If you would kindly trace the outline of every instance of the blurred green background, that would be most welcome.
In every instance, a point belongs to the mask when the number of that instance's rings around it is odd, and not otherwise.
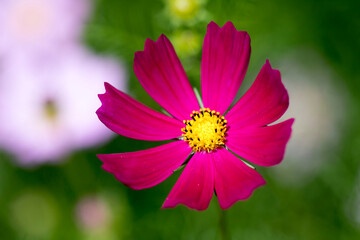
[[[247,90],[267,58],[282,74],[285,86],[289,86],[290,100],[289,117],[295,116],[294,134],[283,163],[271,168],[257,168],[267,181],[267,185],[258,189],[248,201],[238,203],[226,211],[228,228],[233,239],[274,239],[278,240],[307,239],[360,239],[360,147],[359,107],[360,71],[359,65],[360,47],[360,1],[321,1],[301,0],[285,1],[191,0],[187,8],[182,9],[170,0],[137,1],[97,0],[94,4],[93,14],[84,31],[83,40],[88,47],[99,53],[114,56],[124,62],[128,70],[129,84],[129,94],[157,110],[162,110],[142,89],[132,70],[134,52],[142,50],[146,38],[157,39],[162,32],[172,41],[193,86],[200,87],[200,68],[202,40],[209,22],[214,21],[221,26],[231,20],[237,29],[248,31],[252,42],[252,52],[250,64],[239,97]],[[17,167],[10,154],[0,153],[0,239],[197,239],[219,239],[219,207],[215,196],[207,211],[197,212],[182,206],[172,209],[160,210],[161,206],[180,173],[176,173],[163,183],[150,189],[139,191],[131,190],[120,183],[110,174],[101,169],[101,163],[95,156],[99,153],[111,153],[141,150],[159,145],[159,142],[144,142],[117,136],[103,146],[73,153],[70,157],[55,165],[46,165],[30,168]],[[92,223],[81,222],[81,211],[91,214],[100,221]]]

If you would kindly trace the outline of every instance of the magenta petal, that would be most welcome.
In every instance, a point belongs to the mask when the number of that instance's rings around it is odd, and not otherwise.
[[[266,183],[262,176],[253,169],[249,167],[234,155],[225,149],[220,149],[214,154],[215,174],[215,189],[220,205],[222,209],[226,209],[232,206],[236,202],[240,200],[244,200],[251,196],[251,195],[255,189],[265,184]]]
[[[274,125],[262,127],[251,127],[233,130],[232,128],[229,129],[226,143],[227,147],[240,156],[256,164],[263,166],[272,166],[280,163],[284,156],[286,146],[291,134],[291,129],[294,119],[290,119]]]
[[[203,102],[205,107],[213,110],[218,111],[222,114],[226,111],[233,101],[238,90],[246,73],[249,62],[250,54],[251,50],[250,45],[250,38],[246,31],[237,31],[232,23],[228,22],[220,29],[216,23],[212,22],[208,26],[206,35],[204,40],[201,67],[201,83]]]
[[[186,205],[190,208],[198,210],[205,210],[208,206],[212,197],[214,190],[214,171],[213,158],[211,154],[203,153],[194,153],[196,154],[192,157],[178,180],[163,204],[163,208],[172,208],[180,204]]]
[[[227,114],[226,118],[229,124],[233,128],[240,128],[252,125],[257,126],[265,126],[277,120],[284,114],[288,107],[289,103],[289,97],[287,91],[281,81],[280,71],[272,69],[268,59],[262,68],[252,86]]]
[[[173,172],[175,170],[184,162],[191,152],[191,149],[185,141],[176,141],[157,147],[141,151],[124,153],[98,155],[98,157],[103,163],[103,169],[115,175],[116,179],[124,184],[134,189],[142,189],[154,186],[160,183],[170,176]]]
[[[177,56],[173,47],[169,40],[162,34],[156,42],[149,39],[146,39],[144,51],[135,52],[134,67],[134,71],[140,82],[149,95],[167,111],[176,118],[180,120],[184,120],[189,118],[192,111],[199,109],[199,105],[180,61]]]
[[[107,83],[105,83],[106,93],[98,95],[103,105],[96,112],[99,118],[108,128],[117,133],[124,136],[136,139],[154,141],[166,140],[176,138],[182,135],[181,129],[185,125],[177,120],[155,111],[140,103]]]

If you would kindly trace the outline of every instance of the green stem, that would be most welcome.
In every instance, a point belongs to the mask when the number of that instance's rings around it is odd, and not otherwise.
[[[204,107],[201,96],[198,90],[196,89],[198,88],[193,88],[195,94],[200,106],[200,108],[204,108]]]
[[[219,209],[219,224],[220,236],[220,240],[231,240],[231,238],[228,232],[227,224],[226,219],[226,212],[220,208]]]

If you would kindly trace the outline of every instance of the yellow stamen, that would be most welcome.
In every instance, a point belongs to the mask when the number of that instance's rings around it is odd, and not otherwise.
[[[191,120],[184,120],[185,128],[181,129],[184,140],[192,147],[194,151],[205,151],[209,152],[220,147],[224,146],[225,142],[225,135],[227,128],[226,124],[227,122],[223,116],[221,116],[219,112],[212,111],[208,108],[205,108],[198,111],[194,111],[190,114]]]

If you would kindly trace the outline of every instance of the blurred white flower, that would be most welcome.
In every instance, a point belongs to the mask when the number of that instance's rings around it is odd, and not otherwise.
[[[66,52],[59,53],[56,58],[36,60],[28,58],[18,58],[6,62],[0,77],[0,147],[15,155],[22,164],[33,164],[48,161],[57,160],[73,150],[92,146],[109,139],[111,133],[97,118],[95,112],[100,105],[97,95],[103,88],[103,82],[109,82],[126,91],[126,79],[123,66],[112,59],[96,56],[80,48],[74,48]]]
[[[0,56],[11,54],[26,54],[33,51],[40,51],[43,53],[47,51],[51,51],[57,48],[65,46],[78,40],[81,34],[84,22],[85,22],[89,12],[90,5],[88,0],[0,0]]]
[[[281,184],[302,185],[312,179],[324,164],[329,164],[332,159],[336,156],[335,147],[341,138],[342,127],[346,118],[347,111],[345,102],[347,101],[345,91],[341,86],[341,81],[331,69],[318,55],[311,51],[303,50],[303,51],[286,56],[279,65],[284,83],[289,93],[290,99],[290,105],[288,110],[281,119],[286,119],[290,116],[295,118],[292,135],[288,145],[284,161],[278,166],[272,169],[275,176]]]

